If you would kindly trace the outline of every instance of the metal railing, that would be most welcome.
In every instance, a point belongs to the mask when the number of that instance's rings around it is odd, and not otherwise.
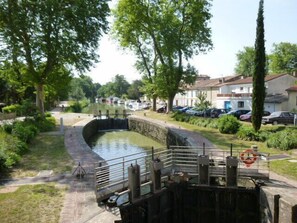
[[[163,162],[164,168],[161,170],[162,176],[168,176],[171,174],[178,172],[185,172],[190,176],[199,176],[199,171],[198,156],[208,156],[209,160],[209,173],[210,177],[224,177],[226,174],[226,158],[231,156],[237,158],[238,162],[237,168],[238,178],[247,178],[247,177],[256,179],[267,178],[269,177],[269,159],[266,157],[270,154],[263,154],[255,152],[251,158],[251,164],[247,165],[245,161],[249,158],[244,151],[237,149],[232,149],[229,151],[220,150],[215,148],[200,147],[170,146],[170,148],[153,149],[149,152],[142,152],[100,162],[95,164],[95,172],[96,190],[120,191],[126,189],[128,186],[128,167],[137,163],[140,167],[140,174],[142,183],[150,181],[150,165],[151,161],[157,158]]]

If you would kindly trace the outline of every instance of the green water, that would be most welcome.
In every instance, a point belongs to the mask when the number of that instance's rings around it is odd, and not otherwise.
[[[104,132],[100,132],[91,139],[91,146],[94,152],[101,156],[103,159],[107,160],[121,157],[141,152],[150,152],[152,147],[156,148],[163,148],[165,146],[157,142],[148,137],[142,135],[138,133],[131,131],[108,131]]]

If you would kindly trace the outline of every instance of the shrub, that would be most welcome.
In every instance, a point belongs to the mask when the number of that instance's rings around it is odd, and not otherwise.
[[[1,172],[6,169],[11,167],[17,163],[20,159],[20,155],[24,154],[28,149],[27,145],[19,139],[1,130],[0,131],[0,170]]]
[[[2,108],[3,113],[16,113],[19,117],[21,114],[21,105],[17,104],[13,104],[13,105],[6,106]]]
[[[237,132],[241,125],[239,121],[236,118],[236,117],[230,115],[226,115],[221,117],[218,119],[218,128],[221,133],[231,134],[235,134]]]
[[[297,147],[297,130],[295,129],[289,129],[289,128],[282,131],[278,132],[271,134],[271,135],[267,141],[267,146],[270,148],[277,148],[281,150],[288,150],[293,149]]]
[[[16,136],[21,140],[24,142],[28,143],[34,138],[38,131],[37,127],[32,124],[24,122],[15,122],[13,126],[12,133],[12,135]]]
[[[238,133],[237,131],[237,137],[240,139],[248,141],[260,141],[264,142],[268,138],[270,133],[266,131],[262,131],[256,132],[255,131],[252,127],[242,126],[239,129]]]

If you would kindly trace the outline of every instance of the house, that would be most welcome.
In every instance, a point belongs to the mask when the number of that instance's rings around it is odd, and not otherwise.
[[[288,92],[288,110],[291,111],[297,111],[297,85],[295,85],[285,90]]]
[[[196,80],[194,84],[192,85],[187,86],[187,87],[184,93],[180,93],[176,95],[174,101],[174,105],[178,106],[194,106],[197,102],[198,104],[198,98],[197,98],[200,93],[202,93],[206,95],[206,100],[211,102],[212,103],[212,107],[217,107],[216,103],[221,84],[231,82],[240,78],[240,76],[226,76],[228,77],[210,79],[210,77],[206,75],[199,75]]]
[[[205,93],[208,101],[212,102],[212,107],[231,109],[252,109],[252,98],[253,84],[252,77],[233,76],[223,78],[207,79],[197,79],[194,85],[188,87],[182,99],[181,95],[177,95],[174,102],[179,105],[185,105],[192,106],[198,101],[197,97],[200,91],[201,92]],[[279,110],[289,110],[289,102],[288,91],[286,90],[293,86],[297,78],[287,74],[276,74],[274,75],[266,75],[265,80],[266,95],[264,106],[264,110],[271,112]]]

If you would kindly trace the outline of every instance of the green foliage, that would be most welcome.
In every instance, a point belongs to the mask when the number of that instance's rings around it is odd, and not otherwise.
[[[255,51],[254,47],[244,47],[244,49],[243,51],[239,51],[236,55],[237,59],[237,63],[235,69],[235,73],[241,75],[248,76],[252,76],[254,69],[254,63]]]
[[[17,104],[13,104],[13,105],[6,106],[2,108],[3,113],[16,113],[18,116],[21,115],[21,105]]]
[[[108,0],[92,1],[85,1],[81,0],[73,1],[60,1],[44,0],[42,1],[14,1],[7,3],[7,1],[0,1],[0,33],[2,45],[0,43],[0,57],[5,61],[13,61],[12,67],[16,74],[20,74],[31,87],[36,87],[36,101],[41,112],[44,113],[45,86],[49,86],[51,92],[57,93],[63,86],[56,87],[70,77],[70,72],[59,72],[66,67],[72,67],[81,72],[90,68],[94,62],[98,62],[98,55],[99,39],[108,29],[108,23],[107,18],[110,12],[108,4]]]
[[[267,141],[267,146],[270,148],[277,148],[281,150],[288,150],[297,148],[297,129],[291,128],[290,128],[285,129],[285,130],[271,134],[271,135]]]
[[[28,143],[35,137],[38,132],[38,128],[34,125],[30,123],[22,122],[16,122],[13,124],[12,135],[13,135],[17,137],[22,141],[26,143]]]
[[[252,121],[253,127],[256,132],[261,128],[261,123],[264,109],[265,91],[265,87],[266,65],[265,45],[264,32],[264,4],[263,0],[260,0],[257,21],[257,25],[255,45],[255,54],[254,63],[255,65],[253,73],[253,81],[252,104]]]
[[[239,129],[241,125],[241,124],[237,119],[237,118],[231,115],[227,115],[220,117],[218,120],[218,128],[221,133],[231,134],[235,134]]]
[[[208,25],[211,17],[210,10],[211,5],[209,1],[202,1],[190,0],[186,2],[166,0],[162,1],[148,1],[140,3],[136,0],[120,0],[113,12],[115,20],[113,29],[114,35],[119,41],[121,46],[133,51],[137,57],[137,68],[144,76],[146,86],[142,88],[149,97],[154,98],[156,97],[168,99],[168,107],[170,111],[175,94],[183,90],[185,85],[194,81],[197,73],[194,71],[193,67],[189,65],[186,67],[184,62],[188,61],[196,54],[210,50],[212,46],[211,37],[211,31]]]
[[[200,110],[202,110],[207,109],[211,107],[211,102],[205,99],[207,99],[207,94],[203,92],[199,92],[198,96],[197,97],[198,101],[199,102],[194,105]]]
[[[20,155],[24,154],[27,150],[28,148],[26,144],[16,137],[9,134],[0,129],[0,172],[4,171],[5,169],[10,168],[17,163],[20,159]]]
[[[216,128],[218,127],[217,120],[218,119],[204,118],[192,116],[190,116],[184,113],[180,112],[174,112],[171,117],[175,119],[176,121],[187,122],[190,124],[196,125],[202,127]]]
[[[271,73],[289,73],[291,74],[292,72],[297,70],[297,44],[293,44],[286,42],[282,42],[278,44],[273,44],[273,49],[271,54],[269,57],[270,62],[269,64],[269,68]]]
[[[247,141],[259,141],[264,142],[269,137],[270,133],[267,131],[260,131],[256,132],[252,127],[242,126],[241,126],[239,130],[236,135],[237,135],[238,138]]]

